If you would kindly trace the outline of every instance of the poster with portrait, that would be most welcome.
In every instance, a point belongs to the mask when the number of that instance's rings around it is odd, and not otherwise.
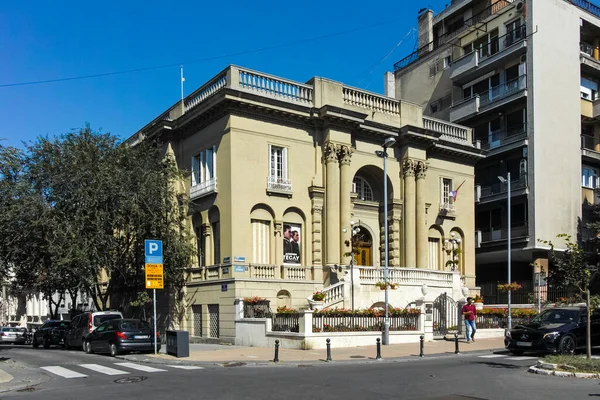
[[[302,246],[301,237],[301,226],[297,224],[284,223],[283,230],[283,264],[301,265],[301,250]]]

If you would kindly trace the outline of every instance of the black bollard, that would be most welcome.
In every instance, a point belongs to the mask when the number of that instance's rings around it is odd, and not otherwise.
[[[382,339],[378,338],[376,340],[376,349],[377,351],[376,360],[380,360],[381,358],[381,340]]]
[[[420,357],[424,357],[424,335],[420,335],[420,351],[419,355]]]
[[[275,340],[275,354],[273,362],[279,362],[279,340]]]
[[[327,354],[327,358],[326,361],[332,361],[331,354],[330,339],[326,339]]]
[[[458,334],[456,333],[454,334],[455,346],[455,354],[459,354],[460,353],[459,349]]]

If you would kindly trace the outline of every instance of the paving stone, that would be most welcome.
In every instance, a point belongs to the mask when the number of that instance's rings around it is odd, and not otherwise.
[[[563,377],[573,377],[574,375],[574,373],[570,372],[558,371],[554,371],[554,375],[556,376]]]

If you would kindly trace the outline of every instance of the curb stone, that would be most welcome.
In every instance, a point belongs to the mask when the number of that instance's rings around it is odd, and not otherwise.
[[[596,379],[600,378],[600,374],[588,373],[575,373],[562,371],[558,371],[531,366],[528,370],[528,372],[543,375],[555,376],[560,377],[573,377],[583,379]]]

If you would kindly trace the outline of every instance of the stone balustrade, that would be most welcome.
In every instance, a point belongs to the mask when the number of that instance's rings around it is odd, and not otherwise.
[[[425,284],[433,286],[437,286],[452,287],[453,283],[453,273],[450,272],[420,269],[389,267],[388,270],[388,281],[392,283],[418,285]],[[359,266],[359,278],[361,284],[373,285],[378,282],[383,282],[385,273],[384,268],[378,267]]]

